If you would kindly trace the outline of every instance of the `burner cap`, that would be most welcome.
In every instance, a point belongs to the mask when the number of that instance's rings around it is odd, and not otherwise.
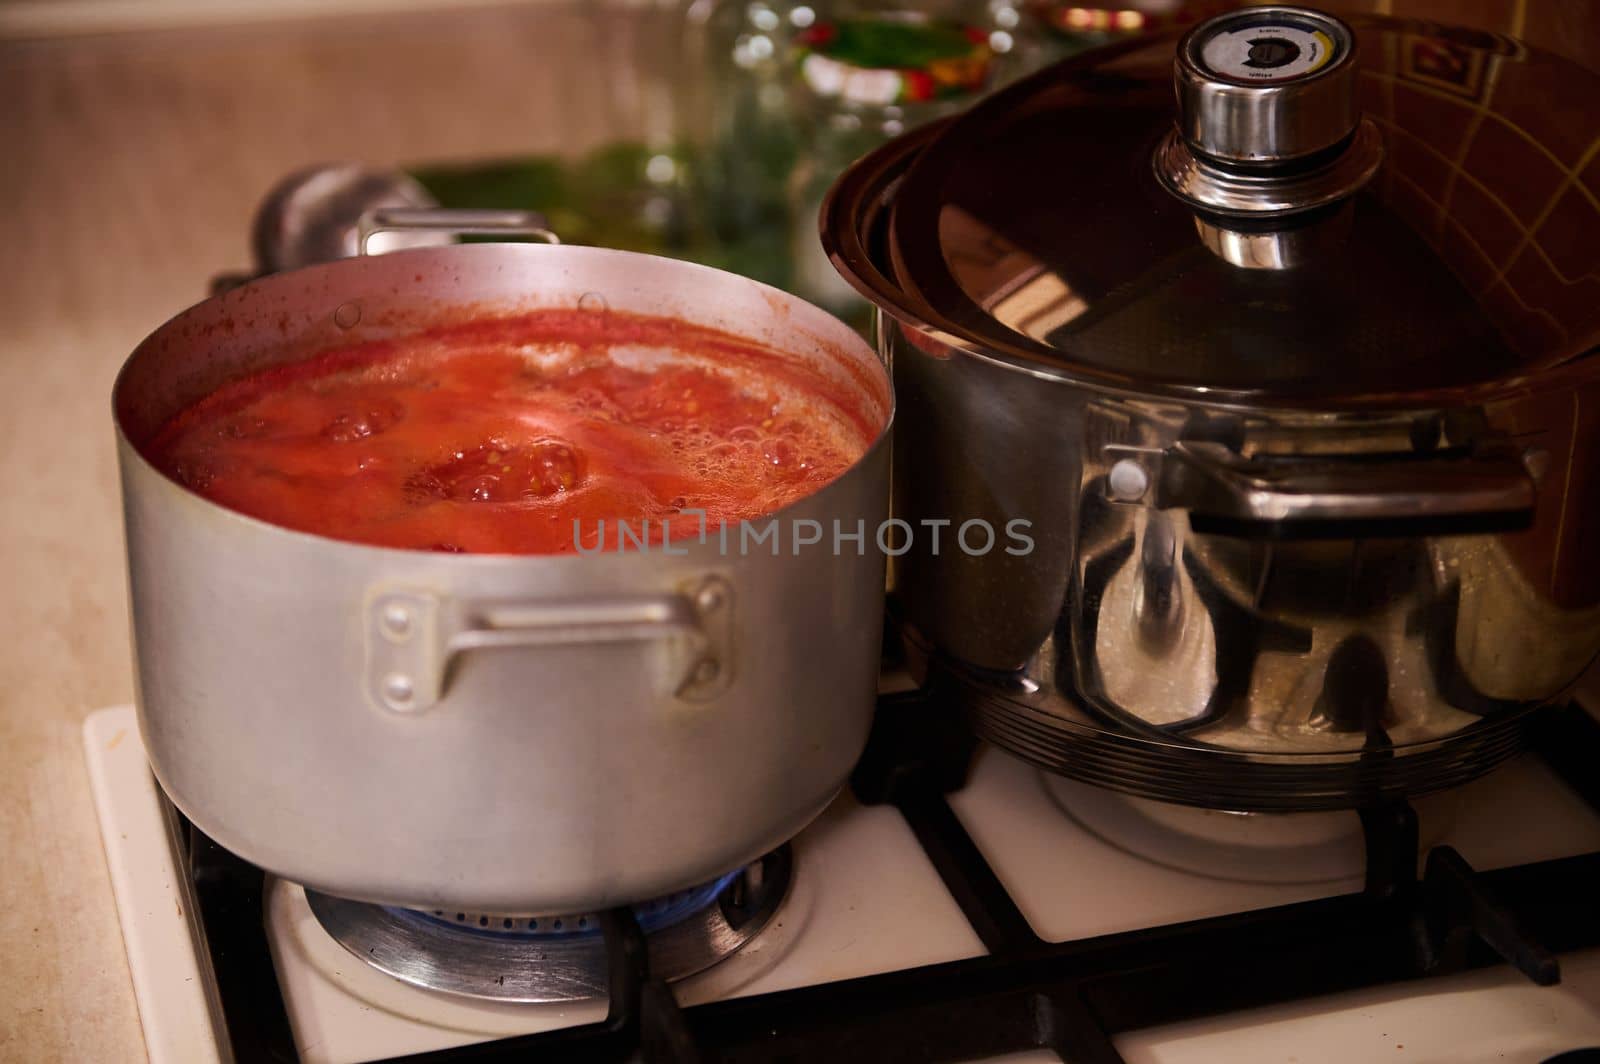
[[[420,911],[347,900],[306,889],[307,902],[318,921],[334,940],[375,968],[414,986],[476,998],[515,1002],[564,1002],[605,996],[607,984],[607,950],[596,913],[541,915],[442,910]],[[793,859],[787,844],[754,863],[711,882],[632,907],[648,944],[650,971],[672,982],[695,974],[732,955],[765,927],[784,899],[792,879]]]
[[[546,939],[595,932],[600,926],[598,912],[559,914],[521,914],[439,909],[428,911],[389,907],[389,911],[401,919],[442,925],[465,932]],[[700,911],[715,901],[745,870],[740,870],[706,883],[636,905],[633,909],[641,930],[648,934],[672,925]]]

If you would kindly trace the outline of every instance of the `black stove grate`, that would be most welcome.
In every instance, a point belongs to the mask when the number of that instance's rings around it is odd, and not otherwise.
[[[1416,814],[1402,801],[1361,811],[1368,855],[1365,890],[1355,894],[1058,944],[1037,937],[945,799],[964,783],[975,743],[951,700],[936,689],[882,696],[871,740],[851,783],[859,800],[893,805],[900,811],[987,949],[988,956],[680,1009],[668,985],[650,975],[642,934],[631,912],[618,909],[602,917],[611,965],[609,1016],[600,1023],[399,1058],[415,1064],[539,1060],[586,1062],[786,1061],[958,1061],[1044,1047],[1075,1064],[1121,1064],[1112,1037],[1120,1032],[1350,990],[1509,962],[1540,985],[1559,981],[1557,954],[1600,945],[1600,853],[1478,873],[1449,846],[1430,851],[1418,878]],[[233,1055],[242,1064],[298,1060],[263,926],[263,873],[190,828],[189,861],[199,915]],[[1572,790],[1600,809],[1600,724],[1575,706],[1546,711],[1534,735],[1534,748]]]

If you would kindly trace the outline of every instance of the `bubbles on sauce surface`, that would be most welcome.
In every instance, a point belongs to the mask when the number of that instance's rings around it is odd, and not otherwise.
[[[383,432],[401,420],[406,412],[399,402],[392,400],[377,400],[361,405],[357,410],[338,413],[321,431],[324,436],[335,442],[351,442],[365,439]]]
[[[792,438],[784,436],[767,439],[762,448],[762,456],[772,466],[781,468],[802,469],[806,468],[806,464]]]
[[[188,488],[261,519],[335,538],[441,552],[562,553],[584,545],[593,545],[597,521],[607,521],[606,544],[616,544],[616,521],[652,522],[648,537],[659,544],[668,517],[673,538],[699,534],[700,520],[678,518],[684,510],[704,510],[706,527],[763,515],[809,493],[840,474],[866,450],[866,432],[836,404],[826,385],[793,368],[740,357],[737,349],[628,345],[620,353],[605,343],[520,337],[509,327],[489,340],[469,328],[396,342],[368,357],[345,348],[315,358],[288,379],[246,378],[182,413],[157,435],[151,458]],[[603,314],[602,330],[630,318]]]
[[[218,436],[228,439],[242,440],[259,438],[268,434],[272,427],[270,422],[263,418],[252,414],[242,414],[222,421],[217,428]]]
[[[429,496],[460,502],[514,503],[522,500],[542,499],[580,487],[584,476],[581,452],[565,441],[545,440],[525,445],[514,445],[501,440],[492,440],[469,450],[456,452],[447,460],[417,472],[408,481],[409,494],[414,498]]]

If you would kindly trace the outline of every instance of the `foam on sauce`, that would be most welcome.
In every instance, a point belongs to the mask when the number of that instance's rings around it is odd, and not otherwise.
[[[707,527],[766,515],[819,489],[861,458],[880,426],[856,392],[796,358],[738,337],[671,319],[553,309],[432,329],[401,340],[365,342],[230,383],[169,420],[144,450],[155,466],[207,499],[268,522],[333,538],[388,547],[483,553],[566,553],[598,544],[599,521],[606,521],[605,547],[616,546],[618,520],[662,543],[662,519],[703,508]],[[672,520],[673,539],[699,534],[697,515]]]

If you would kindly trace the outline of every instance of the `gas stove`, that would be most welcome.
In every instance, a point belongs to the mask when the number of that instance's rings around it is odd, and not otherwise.
[[[1350,813],[1246,815],[1149,803],[1074,784],[973,741],[955,709],[927,690],[883,694],[872,739],[848,791],[787,846],[717,881],[632,910],[562,915],[414,912],[333,900],[263,873],[200,834],[165,801],[147,766],[131,706],[99,711],[84,726],[87,755],[149,1055],[153,1062],[433,1060],[962,1060],[1113,1062],[1349,1061],[1354,1059],[1542,1061],[1600,1043],[1600,791],[1587,769],[1600,757],[1600,724],[1575,706],[1550,712],[1533,753],[1457,792]]]

